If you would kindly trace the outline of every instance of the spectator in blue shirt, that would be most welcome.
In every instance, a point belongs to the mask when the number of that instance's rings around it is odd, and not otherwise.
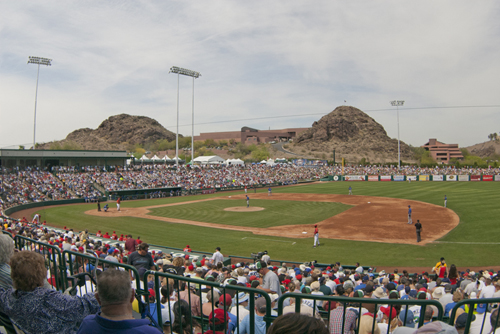
[[[135,292],[130,283],[130,278],[128,272],[112,269],[108,269],[98,276],[97,289],[95,296],[101,307],[100,313],[87,316],[83,321],[77,333],[101,333],[105,334],[114,333],[161,333],[157,328],[150,326],[150,319],[134,319],[132,313],[132,303],[135,297]]]

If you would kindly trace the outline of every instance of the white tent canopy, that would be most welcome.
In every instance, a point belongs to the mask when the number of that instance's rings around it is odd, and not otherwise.
[[[240,166],[244,165],[244,161],[240,159],[228,159],[223,163],[229,166],[230,165],[236,165]]]
[[[155,161],[162,160],[156,155],[154,155],[151,159],[151,160]]]
[[[171,160],[166,154],[161,160]]]
[[[193,163],[198,164],[220,164],[224,163],[224,159],[223,159],[220,157],[215,155],[213,156],[200,156],[194,159],[193,158]]]
[[[268,159],[265,163],[269,166],[274,166],[275,164],[274,160],[272,159]]]
[[[143,161],[148,160],[150,159],[145,155],[143,155],[139,160]]]

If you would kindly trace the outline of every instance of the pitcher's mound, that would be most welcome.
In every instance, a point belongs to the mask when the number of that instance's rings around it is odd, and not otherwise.
[[[248,207],[242,206],[240,207],[233,207],[225,208],[224,211],[239,212],[253,212],[265,210],[264,209],[263,207]]]

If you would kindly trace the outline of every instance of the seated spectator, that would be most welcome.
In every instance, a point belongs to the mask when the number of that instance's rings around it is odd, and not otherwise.
[[[284,314],[278,317],[269,328],[267,334],[329,334],[327,329],[322,321],[316,318],[298,313],[287,313],[289,314]],[[366,332],[361,334],[367,334]]]
[[[175,317],[173,310],[174,305],[177,300],[174,294],[174,289],[172,284],[167,283],[161,287],[161,293],[162,297],[160,301],[164,308],[162,308],[162,316],[163,328],[167,327],[168,332],[168,326],[174,321]]]
[[[14,243],[12,239],[8,235],[4,234],[0,234],[0,287],[7,289],[12,288],[11,269],[9,265],[10,259],[14,253]],[[8,333],[15,333],[15,330],[9,318],[6,314],[0,312],[0,326],[4,327]]]
[[[131,333],[162,333],[157,329],[149,325],[150,321],[146,319],[134,319],[132,313],[132,303],[135,298],[135,291],[131,288],[129,275],[126,272],[117,270],[107,270],[98,276],[97,285],[97,291],[95,296],[101,307],[100,313],[87,316],[83,321],[77,333],[107,333],[111,332],[116,333],[122,332]]]
[[[191,311],[188,303],[184,300],[180,300],[174,303],[174,309],[175,319],[172,326],[172,329],[174,333],[182,334],[201,333],[201,327],[195,319],[192,319]]]
[[[23,251],[14,254],[11,259],[11,275],[13,283],[13,288],[7,289],[0,287],[0,311],[9,316],[13,324],[26,333],[74,333],[83,319],[88,315],[98,313],[99,305],[92,292],[81,297],[65,295],[57,291],[44,288],[47,272],[43,256],[37,253],[29,251]]]
[[[207,293],[207,298],[208,302],[203,304],[202,307],[202,311],[204,315],[208,317],[213,310],[218,308],[218,301],[220,297],[220,295],[218,291],[214,289],[215,290],[209,291]]]
[[[221,309],[217,309],[210,313],[209,318],[209,328],[208,330],[203,333],[205,334],[225,334],[226,329],[227,330],[230,319],[229,315]]]
[[[264,321],[264,317],[266,314],[266,299],[263,297],[261,297],[255,300],[254,328],[254,334],[266,334],[266,322]],[[250,334],[250,314],[248,314],[241,322],[238,326],[238,330],[239,334]]]

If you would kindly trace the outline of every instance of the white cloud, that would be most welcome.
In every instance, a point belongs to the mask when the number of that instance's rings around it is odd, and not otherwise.
[[[64,138],[69,132],[82,127],[96,128],[106,117],[123,112],[151,117],[175,131],[177,87],[177,77],[167,72],[172,65],[200,71],[203,76],[195,81],[195,106],[196,132],[237,130],[244,125],[266,128],[311,126],[312,122],[345,102],[363,110],[384,126],[390,137],[397,137],[396,117],[388,102],[394,99],[405,99],[405,107],[400,110],[401,140],[414,145],[421,145],[431,137],[465,146],[486,140],[489,133],[498,131],[499,108],[473,108],[404,110],[429,106],[473,106],[498,105],[499,51],[499,6],[494,2],[473,3],[464,0],[403,2],[397,1],[314,1],[262,1],[238,2],[228,1],[46,1],[42,3],[15,1],[0,3],[0,147],[30,143],[32,139],[36,66],[26,64],[29,55],[53,58],[53,66],[40,68],[37,127],[37,142]],[[180,77],[180,124],[191,124],[191,78]],[[264,119],[202,125],[208,122],[254,118]],[[267,117],[316,114],[308,117],[268,118]],[[180,128],[181,133],[190,135],[191,126]]]

